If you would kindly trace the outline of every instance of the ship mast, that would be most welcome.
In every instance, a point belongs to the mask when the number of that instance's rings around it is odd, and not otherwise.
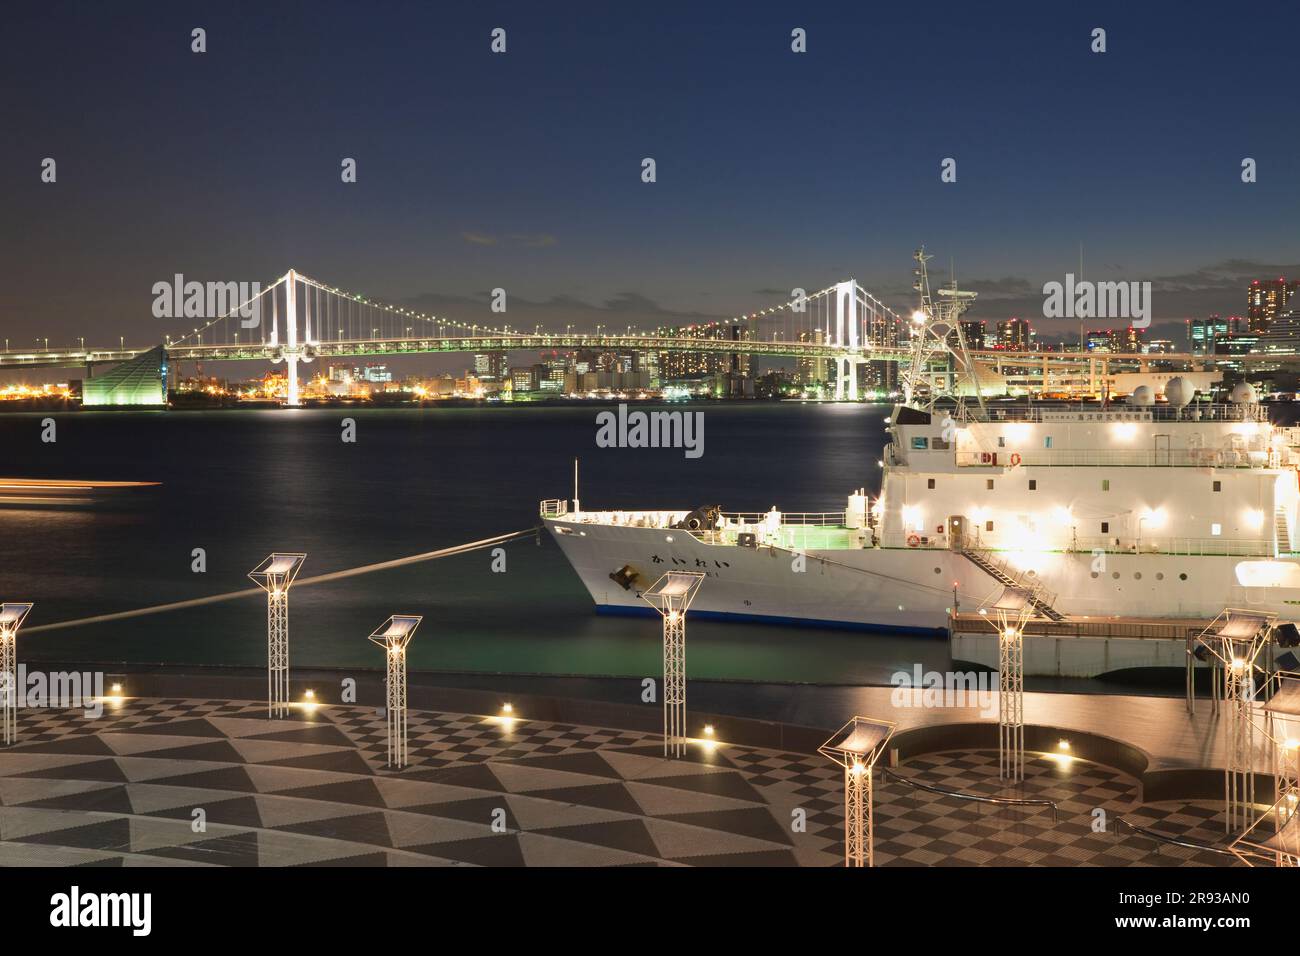
[[[923,383],[929,386],[924,405],[926,411],[933,410],[936,399],[945,395],[960,399],[960,383],[968,380],[972,386],[981,410],[985,408],[975,366],[969,354],[960,317],[971,305],[977,293],[958,289],[955,279],[932,293],[927,264],[932,257],[926,254],[923,246],[914,253],[915,262],[913,289],[920,295],[920,306],[911,316],[911,357],[903,379],[904,403],[911,406]],[[936,388],[927,375],[930,364],[942,355],[947,358],[950,370],[943,380],[951,383],[948,389]]]

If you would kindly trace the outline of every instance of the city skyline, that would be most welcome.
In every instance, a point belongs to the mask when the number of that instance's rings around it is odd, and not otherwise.
[[[1253,279],[1300,274],[1294,125],[1272,120],[1287,104],[1289,48],[1285,35],[1179,8],[1177,16],[1116,6],[988,24],[976,11],[820,11],[814,16],[776,4],[714,10],[613,11],[578,7],[564,20],[504,7],[475,12],[397,8],[376,12],[313,4],[309,27],[284,9],[220,11],[179,4],[124,14],[87,10],[72,22],[17,16],[25,42],[9,64],[26,82],[12,121],[13,147],[2,160],[13,203],[1,252],[13,269],[0,303],[11,338],[159,340],[178,330],[148,314],[152,283],[178,272],[204,280],[264,281],[290,264],[390,301],[477,322],[489,318],[488,289],[508,288],[512,324],[678,324],[732,316],[772,304],[790,293],[853,275],[900,311],[911,307],[909,252],[924,240],[936,255],[935,270],[980,293],[970,317],[994,321],[1017,315],[1064,336],[1072,323],[1042,319],[1042,283],[1081,270],[1089,278],[1152,282],[1155,324],[1244,311],[1240,287]],[[507,53],[489,51],[492,28],[507,29]],[[1108,51],[1090,52],[1090,30],[1107,29]],[[357,183],[340,182],[339,162],[356,158]],[[940,182],[940,161],[957,158],[957,182]],[[1242,157],[1257,160],[1258,182],[1241,182]],[[790,30],[807,30],[807,53],[791,52]],[[191,53],[191,29],[206,29],[206,53]],[[642,158],[656,158],[657,182],[641,182]],[[41,182],[43,158],[57,159],[57,181]],[[162,67],[177,81],[162,88],[148,80]],[[1195,125],[1213,122],[1217,139],[1205,143]],[[1027,70],[1042,83],[1011,82]],[[1017,118],[994,130],[992,115]]]

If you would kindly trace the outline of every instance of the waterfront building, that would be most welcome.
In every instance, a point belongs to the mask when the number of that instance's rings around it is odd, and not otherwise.
[[[1247,299],[1247,311],[1248,331],[1256,333],[1265,333],[1269,331],[1273,323],[1286,308],[1292,298],[1300,287],[1300,280],[1287,280],[1284,276],[1274,280],[1254,280],[1248,288]]]
[[[169,367],[168,357],[164,348],[159,346],[118,365],[97,377],[84,379],[82,386],[82,402],[84,406],[163,405],[167,404]]]

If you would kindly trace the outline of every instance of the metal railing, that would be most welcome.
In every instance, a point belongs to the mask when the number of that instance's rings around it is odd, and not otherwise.
[[[1043,404],[1011,404],[989,403],[984,411],[973,405],[969,405],[960,410],[937,406],[933,413],[936,417],[951,414],[959,420],[983,422],[1037,422],[1066,420],[1059,416],[1084,415],[1084,422],[1127,421],[1195,422],[1217,421],[1232,422],[1268,422],[1269,409],[1261,404],[1196,403],[1182,408],[1167,405],[1135,406],[1112,404],[1104,407],[1097,403],[1060,402]]]
[[[1044,798],[1029,798],[995,797],[952,790],[918,782],[906,775],[900,774],[886,767],[881,767],[882,771],[886,776],[911,787],[942,796],[982,803],[997,805],[1046,806],[1051,808],[1054,825],[1059,822],[1059,813],[1057,803]]]
[[[541,517],[560,517],[568,514],[568,504],[567,500],[561,499],[548,499],[540,502],[539,511]]]
[[[1198,851],[1205,851],[1228,856],[1236,856],[1229,849],[1182,839],[1158,832],[1141,825],[1132,823],[1123,817],[1117,817],[1114,833],[1117,839],[1120,835],[1121,826],[1126,826],[1132,831],[1155,841]],[[1158,845],[1153,852],[1159,853]]]
[[[954,457],[959,467],[1007,468],[1018,465],[1041,467],[1077,467],[1100,466],[1127,467],[1277,468],[1289,462],[1291,457],[1288,449],[1284,447],[1273,450],[1240,448],[1146,449],[1065,449],[1051,450],[1033,449],[1015,452],[1005,448],[996,453],[984,451],[958,451]]]
[[[808,525],[822,527],[844,527],[846,523],[846,512],[778,512],[781,526],[801,526]],[[747,526],[763,525],[770,517],[770,513],[744,513],[722,512],[723,518],[732,523],[743,523]]]

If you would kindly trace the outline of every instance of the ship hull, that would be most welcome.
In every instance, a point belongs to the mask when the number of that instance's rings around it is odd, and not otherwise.
[[[547,518],[545,524],[602,613],[638,613],[650,610],[639,594],[667,570],[701,571],[707,575],[691,609],[698,616],[923,633],[946,632],[950,609],[972,610],[998,593],[1001,586],[960,552],[927,548],[879,548],[808,550],[803,557],[781,549],[708,544],[685,532]],[[1107,554],[1101,564],[1090,552],[1051,552],[1032,556],[1012,555],[1056,595],[1054,607],[1063,614],[1110,617],[1210,619],[1227,607],[1253,608],[1290,620],[1300,620],[1300,588],[1239,586],[1237,572],[1241,557],[1157,554]],[[609,576],[625,567],[633,577],[626,588]]]

